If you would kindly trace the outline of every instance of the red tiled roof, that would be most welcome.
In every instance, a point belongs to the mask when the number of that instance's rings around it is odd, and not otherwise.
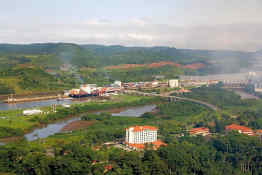
[[[133,132],[139,132],[144,130],[148,130],[155,131],[157,130],[157,128],[152,126],[133,126],[126,129],[128,129],[133,128]]]
[[[158,141],[152,142],[152,143],[157,150],[160,146],[166,146],[168,145],[160,140],[156,140]]]
[[[104,169],[107,171],[111,170],[113,167],[110,163],[109,165],[104,166]]]
[[[247,127],[235,124],[230,124],[232,125],[228,125],[224,128],[227,130],[239,130],[243,132],[253,132],[252,129],[251,129]]]
[[[161,146],[166,146],[168,145],[160,140],[157,140],[157,141],[150,143],[153,144],[153,148],[156,149],[157,149]],[[133,144],[127,143],[128,146],[138,149],[144,149],[145,148],[145,144]],[[150,144],[149,142],[148,144]]]
[[[256,132],[262,134],[262,129],[258,129],[260,130],[256,130]]]
[[[224,128],[227,130],[231,130],[240,131],[242,133],[250,135],[254,135],[253,130],[247,127],[235,124],[230,124],[232,125],[228,125]]]
[[[139,149],[144,149],[145,147],[145,145],[143,144],[132,144],[128,143],[129,146],[132,147]]]
[[[178,91],[178,92],[183,93],[183,92],[188,93],[186,92],[191,92],[191,91],[183,88],[179,90]]]
[[[198,128],[193,128],[189,131],[190,135],[196,134],[199,133],[208,133],[209,131],[209,129],[207,128],[202,127]]]

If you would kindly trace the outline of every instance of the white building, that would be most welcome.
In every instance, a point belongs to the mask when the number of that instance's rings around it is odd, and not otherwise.
[[[127,144],[140,144],[151,143],[157,141],[157,129],[156,127],[148,126],[133,126],[126,129],[126,138],[125,140]]]
[[[260,83],[256,83],[254,89],[255,92],[259,92],[262,93],[262,84]]]
[[[25,110],[23,111],[23,115],[28,115],[26,116],[31,115],[41,114],[42,112],[43,111],[36,109],[32,109],[34,110]]]
[[[177,79],[172,79],[174,80],[169,80],[169,81],[168,84],[169,82],[169,87],[174,88],[179,87],[179,80]]]
[[[115,85],[118,87],[122,87],[122,82],[120,81],[115,81],[114,84]]]

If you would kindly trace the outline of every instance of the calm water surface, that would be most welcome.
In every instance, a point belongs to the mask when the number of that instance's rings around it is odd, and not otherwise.
[[[53,104],[61,105],[62,104],[71,104],[72,102],[71,100],[67,100],[67,99],[61,101],[55,100],[57,99],[53,99],[51,100],[46,100],[40,101],[28,102],[12,104],[8,104],[6,103],[0,102],[0,110],[10,110],[23,109],[39,107],[47,106],[51,106]]]
[[[68,124],[74,121],[80,120],[82,118],[80,117],[76,117],[78,118],[67,119],[69,120],[60,121],[55,123],[49,124],[46,126],[42,128],[38,129],[36,129],[30,133],[29,133],[24,136],[28,141],[32,141],[37,139],[40,138],[45,138],[56,133],[60,132],[60,130]]]
[[[32,141],[37,139],[40,138],[45,138],[56,133],[59,133],[61,129],[71,122],[76,121],[81,119],[81,117],[76,117],[74,118],[68,119],[61,121],[59,121],[55,123],[49,124],[46,126],[42,128],[38,129],[36,129],[30,133],[25,135],[25,137],[28,141]],[[139,117],[143,115],[144,113],[149,112],[156,108],[156,105],[144,105],[146,106],[130,108],[123,111],[119,113],[112,113],[112,116],[118,116],[135,117]]]

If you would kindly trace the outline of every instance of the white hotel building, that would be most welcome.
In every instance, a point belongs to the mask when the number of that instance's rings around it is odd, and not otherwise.
[[[126,138],[125,140],[127,144],[140,144],[151,143],[157,141],[157,129],[156,127],[148,126],[133,126],[126,129]]]

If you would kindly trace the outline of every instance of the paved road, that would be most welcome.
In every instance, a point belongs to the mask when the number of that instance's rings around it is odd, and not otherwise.
[[[138,91],[130,90],[124,91],[127,93],[132,93],[141,95],[146,96],[156,96],[168,98],[174,98],[180,100],[188,101],[200,104],[205,106],[215,111],[217,111],[220,109],[218,108],[214,105],[210,104],[209,103],[194,99],[183,97],[174,96],[170,96],[170,94],[174,93],[172,92],[167,93],[169,94],[162,94],[146,93]]]

